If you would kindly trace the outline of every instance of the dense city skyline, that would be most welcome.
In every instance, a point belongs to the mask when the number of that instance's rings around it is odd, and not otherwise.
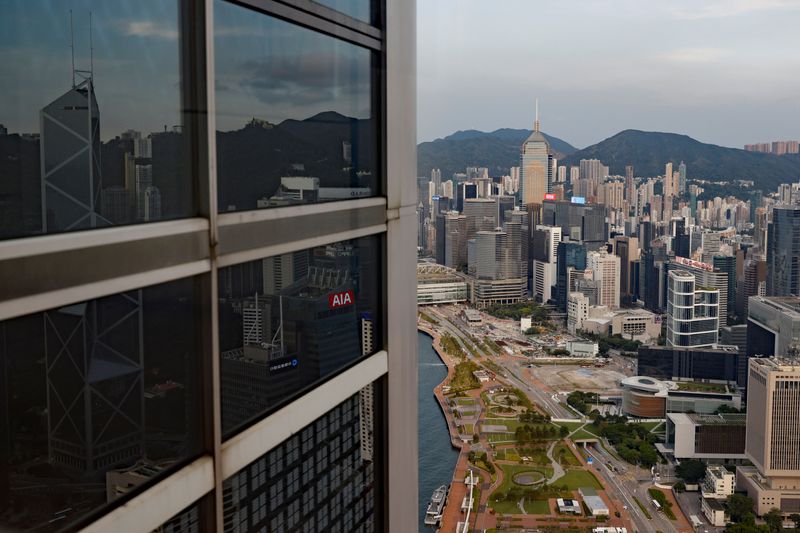
[[[519,1],[487,4],[473,1],[420,3],[418,10],[418,142],[429,141],[465,129],[533,128],[534,96],[539,96],[543,131],[580,147],[592,145],[626,128],[681,133],[711,144],[742,148],[744,144],[796,138],[800,107],[794,97],[800,87],[795,31],[800,17],[800,3],[788,1],[689,2],[685,1],[663,4],[615,1],[544,4]]]

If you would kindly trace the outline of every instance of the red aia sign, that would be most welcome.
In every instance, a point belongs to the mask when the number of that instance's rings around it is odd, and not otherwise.
[[[547,200],[556,200],[556,195],[553,193],[547,193],[544,195],[544,199]]]
[[[354,294],[352,290],[330,294],[328,297],[329,309],[333,309],[353,304],[354,300]]]

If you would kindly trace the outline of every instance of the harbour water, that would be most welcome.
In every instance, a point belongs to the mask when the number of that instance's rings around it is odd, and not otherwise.
[[[432,347],[432,338],[418,331],[419,361],[419,396],[418,400],[419,424],[419,523],[420,531],[433,531],[423,525],[423,521],[427,505],[434,490],[441,485],[450,485],[458,454],[451,446],[445,418],[433,393],[433,389],[447,376],[447,370]]]

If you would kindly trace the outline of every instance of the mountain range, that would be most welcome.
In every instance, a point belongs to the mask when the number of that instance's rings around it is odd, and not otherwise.
[[[429,175],[432,168],[439,168],[448,179],[455,172],[464,172],[467,166],[487,167],[491,176],[507,174],[510,167],[519,165],[520,147],[530,134],[531,130],[503,128],[489,133],[475,130],[458,131],[444,138],[418,144],[418,176]],[[544,134],[559,159],[576,151],[575,147],[558,138]]]
[[[666,163],[673,162],[675,170],[681,161],[686,162],[689,179],[726,180],[753,180],[756,187],[766,192],[775,190],[780,183],[795,182],[800,178],[800,156],[758,153],[704,143],[685,135],[671,133],[625,130],[594,145],[578,150],[565,141],[545,134],[562,165],[578,165],[581,159],[599,159],[610,168],[611,174],[624,175],[625,165],[634,165],[635,176],[657,176],[663,174]],[[468,165],[488,167],[491,175],[498,175],[519,164],[519,149],[530,130],[500,129],[490,133],[474,131],[459,131],[447,137],[418,145],[418,176],[428,175],[431,168],[441,168],[443,176],[450,176],[455,172],[463,172]]]

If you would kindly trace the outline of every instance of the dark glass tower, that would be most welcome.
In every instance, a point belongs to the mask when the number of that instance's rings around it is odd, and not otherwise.
[[[768,267],[767,286],[767,294],[773,296],[781,296],[800,295],[800,206],[781,206],[774,209],[772,222],[768,227],[767,263]]]

